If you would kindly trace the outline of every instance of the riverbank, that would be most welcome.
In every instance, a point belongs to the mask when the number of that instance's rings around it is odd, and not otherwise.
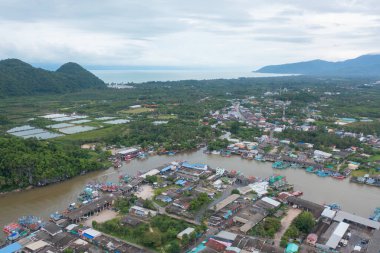
[[[183,153],[172,156],[153,156],[143,160],[133,160],[127,163],[123,163],[121,168],[116,170],[112,168],[105,170],[97,171],[73,178],[67,181],[43,187],[36,188],[26,191],[11,193],[0,196],[0,227],[24,215],[37,214],[43,218],[48,218],[50,214],[67,208],[67,203],[76,202],[79,193],[83,191],[83,187],[88,183],[94,181],[109,182],[118,182],[119,176],[127,174],[133,176],[141,172],[145,172],[160,165],[167,164],[174,161],[182,161],[186,160],[191,162],[208,164],[213,168],[221,167],[231,171],[234,170],[248,176],[253,176],[261,178],[266,178],[274,174],[278,174],[286,177],[288,182],[294,185],[295,190],[300,190],[304,193],[303,198],[313,201],[320,204],[338,203],[346,210],[366,217],[370,216],[375,208],[380,205],[379,201],[380,189],[376,187],[351,183],[347,180],[336,180],[332,178],[321,178],[299,169],[276,170],[271,167],[271,163],[252,160],[246,160],[236,156],[232,156],[228,158],[214,155],[205,155],[201,149],[195,152]]]
[[[0,197],[8,194],[17,193],[28,191],[34,189],[48,187],[48,186],[60,184],[73,179],[77,177],[81,176],[98,171],[103,171],[111,169],[111,167],[107,167],[109,168],[103,168],[98,170],[92,171],[88,171],[67,179],[60,181],[54,182],[39,186],[34,185],[30,185],[24,188],[18,188],[8,191],[4,191],[0,192]]]

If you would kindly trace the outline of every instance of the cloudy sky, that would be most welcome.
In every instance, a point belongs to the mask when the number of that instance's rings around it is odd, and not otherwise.
[[[74,61],[84,65],[123,66],[162,66],[254,68],[269,64],[274,64],[313,59],[340,60],[354,57],[364,54],[380,52],[380,6],[378,0],[213,0],[87,0],[0,0],[0,59],[11,58],[19,58],[28,62],[40,64]]]

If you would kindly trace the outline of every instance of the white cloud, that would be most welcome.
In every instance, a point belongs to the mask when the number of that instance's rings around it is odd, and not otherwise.
[[[379,52],[380,22],[378,15],[380,9],[375,0],[354,1],[350,0],[336,0],[326,1],[308,0],[267,1],[255,0],[196,0],[190,1],[182,0],[120,1],[116,0],[110,1],[90,0],[82,1],[34,0],[28,1],[29,5],[20,0],[1,0],[0,5],[0,58],[18,58],[30,62],[60,63],[72,61],[90,65],[151,65],[233,67],[255,68],[263,65],[319,58],[331,60],[339,60],[373,52]]]

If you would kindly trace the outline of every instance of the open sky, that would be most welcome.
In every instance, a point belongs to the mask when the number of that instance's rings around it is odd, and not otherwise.
[[[339,60],[356,57],[363,54],[380,52],[380,5],[378,0],[185,0],[29,0],[0,0],[0,59],[17,58],[31,63],[44,64],[54,64],[72,61],[85,65],[120,66],[163,66],[233,68],[249,68],[254,69],[264,65],[275,64],[314,59]]]

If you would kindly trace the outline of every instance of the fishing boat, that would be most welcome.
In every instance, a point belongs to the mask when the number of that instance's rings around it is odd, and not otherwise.
[[[303,194],[303,192],[301,191],[295,191],[291,193],[292,195],[298,197],[298,196],[302,196]]]
[[[315,173],[316,171],[313,166],[310,166],[306,168],[305,171],[309,173]]]
[[[336,203],[331,203],[333,204],[329,204],[326,206],[330,207],[331,210],[341,210],[341,206],[340,205]]]
[[[345,176],[339,173],[334,173],[330,176],[332,177],[336,179],[337,179],[341,180],[347,178]]]
[[[227,150],[225,150],[221,152],[221,156],[224,157],[230,157],[231,155],[231,151]]]
[[[14,231],[19,231],[21,229],[21,225],[17,223],[11,223],[9,224],[5,226],[4,225],[3,232],[8,235],[12,233]]]
[[[120,160],[116,160],[115,162],[114,160],[113,166],[116,170],[117,169],[121,167],[121,161]]]
[[[322,170],[318,170],[316,173],[317,176],[322,177],[326,177],[330,176],[330,172],[328,171]]]
[[[290,165],[290,164],[282,162],[283,161],[277,161],[272,164],[272,168],[277,169],[285,169],[289,167]]]
[[[57,212],[50,214],[50,220],[53,221],[57,221],[63,218],[63,215],[61,214],[57,211]]]
[[[292,168],[296,169],[300,168],[300,165],[296,163],[292,163],[290,166],[290,168]]]
[[[20,217],[18,221],[21,226],[31,230],[34,231],[35,231],[41,228],[43,225],[41,218],[40,218],[36,216],[28,215],[30,216],[24,216]]]
[[[216,150],[214,150],[210,153],[213,155],[220,155],[220,151]]]
[[[258,154],[255,156],[255,160],[258,161],[263,161],[263,156],[264,155]]]
[[[140,152],[137,157],[139,159],[144,159],[148,158],[148,154],[144,152]]]
[[[380,207],[377,207],[374,211],[374,213],[368,218],[375,221],[378,221],[379,223],[380,219]]]
[[[132,178],[128,175],[120,175],[119,177],[119,181],[122,183],[128,183]]]

